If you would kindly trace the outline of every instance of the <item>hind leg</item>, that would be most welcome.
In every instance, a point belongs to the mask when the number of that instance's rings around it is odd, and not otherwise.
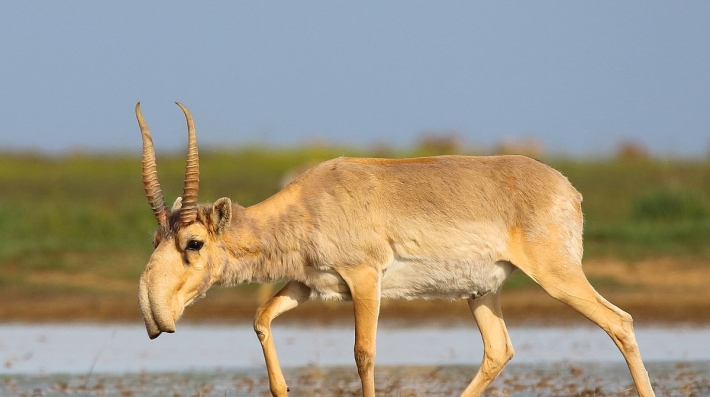
[[[514,353],[502,315],[500,304],[500,291],[495,291],[477,299],[469,299],[468,304],[477,323],[481,334],[484,346],[484,355],[479,370],[471,382],[460,396],[464,397],[480,396],[484,390],[500,373],[505,365],[512,357]]]
[[[556,299],[567,304],[606,331],[612,339],[624,357],[630,371],[640,397],[654,396],[648,375],[642,361],[634,333],[631,316],[606,300],[590,285],[582,270],[581,264],[569,259],[564,255],[555,255],[549,244],[541,245],[545,250],[529,249],[525,258],[519,261],[519,268],[534,279],[547,293]]]

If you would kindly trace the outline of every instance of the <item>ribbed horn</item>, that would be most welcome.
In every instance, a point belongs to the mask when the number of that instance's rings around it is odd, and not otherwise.
[[[141,132],[143,145],[142,174],[145,192],[152,210],[159,224],[163,224],[167,221],[169,214],[168,208],[163,196],[161,188],[158,179],[155,154],[152,138],[149,130],[140,110],[140,102],[138,102],[135,109],[136,115]]]
[[[198,149],[195,129],[193,120],[188,109],[177,101],[176,103],[183,111],[186,117],[188,132],[188,151],[181,211],[180,215],[181,223],[186,224],[194,222],[197,216],[197,201],[199,186],[199,166]]]

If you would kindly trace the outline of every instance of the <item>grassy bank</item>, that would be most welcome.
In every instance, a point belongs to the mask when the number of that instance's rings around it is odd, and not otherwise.
[[[140,157],[131,155],[72,155],[56,157],[5,153],[0,156],[0,296],[6,300],[18,296],[101,296],[113,299],[134,299],[137,279],[152,250],[151,237],[156,224],[143,194]],[[703,266],[710,258],[710,164],[705,161],[679,161],[559,160],[551,159],[546,162],[563,172],[584,196],[586,259],[617,258],[631,262],[660,257],[685,258]],[[258,202],[275,193],[284,174],[299,165],[342,155],[369,155],[373,154],[330,148],[275,150],[252,148],[231,152],[202,151],[200,201],[212,201],[225,195],[245,206]],[[181,194],[185,157],[181,154],[158,158],[158,169],[165,196],[169,201]],[[523,288],[530,283],[523,278],[511,279],[510,288]],[[612,278],[597,279],[598,284],[617,285]],[[247,292],[254,287],[245,287],[241,291]]]

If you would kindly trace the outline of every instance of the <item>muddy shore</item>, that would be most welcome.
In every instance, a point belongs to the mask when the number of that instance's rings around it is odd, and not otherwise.
[[[611,259],[586,261],[584,265],[585,272],[601,294],[607,299],[632,315],[636,323],[664,324],[669,323],[710,324],[710,267],[705,263],[656,259],[632,263]],[[100,293],[24,291],[0,290],[0,322],[141,322],[141,317],[137,303],[136,286],[126,285],[121,292]],[[554,300],[535,284],[504,291],[502,297],[503,313],[508,324],[556,325],[585,323],[587,320],[565,305]],[[249,295],[232,289],[213,288],[204,299],[187,309],[182,321],[192,323],[216,322],[231,323],[251,322],[258,306],[267,299],[272,290],[266,286]],[[442,324],[473,321],[465,301],[416,301],[383,301],[380,321],[396,322],[406,326],[415,326],[428,323]],[[333,323],[352,322],[352,308],[349,302],[308,302],[283,315],[275,321],[286,323]]]

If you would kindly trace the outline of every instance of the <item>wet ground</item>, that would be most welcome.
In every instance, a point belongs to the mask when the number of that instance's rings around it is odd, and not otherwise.
[[[249,326],[180,326],[177,333],[149,341],[141,325],[0,325],[0,395],[12,396],[264,396],[269,394],[259,343]],[[604,332],[594,327],[555,328],[523,327],[509,330],[517,355],[487,391],[488,396],[619,396],[636,395],[621,355]],[[379,333],[376,379],[379,396],[458,396],[475,373],[482,354],[481,339],[473,326],[448,328],[381,328]],[[352,355],[353,329],[326,327],[274,327],[275,340],[291,391],[290,396],[357,396],[361,391]],[[657,396],[710,396],[710,327],[637,327],[637,337]]]
[[[217,370],[210,372],[192,372],[72,375],[0,375],[0,389],[3,396],[45,396],[49,397],[72,396],[215,396],[270,396],[265,370]],[[517,397],[552,396],[635,396],[635,390],[630,382],[625,365],[618,363],[553,363],[549,364],[509,364],[503,373],[486,391],[486,396],[513,396]],[[471,366],[378,366],[376,372],[376,388],[379,396],[458,396],[470,380],[477,367]],[[359,396],[360,384],[354,367],[323,367],[311,365],[303,367],[286,369],[285,374],[291,391],[289,396]],[[647,364],[657,396],[710,396],[710,362],[658,363]]]

